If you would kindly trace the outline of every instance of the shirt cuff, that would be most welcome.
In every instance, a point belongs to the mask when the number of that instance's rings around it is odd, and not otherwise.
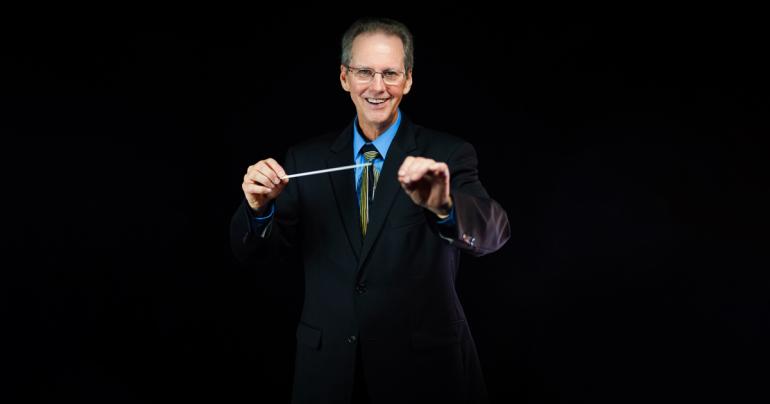
[[[456,224],[455,210],[453,205],[449,213],[449,216],[443,219],[437,221],[437,224],[445,226],[452,226]]]
[[[253,219],[256,223],[261,224],[265,223],[271,220],[274,214],[275,209],[275,205],[271,201],[270,206],[269,213],[265,215],[259,216],[254,215],[252,210],[252,215]]]
[[[253,210],[249,209],[251,220],[250,227],[251,225],[251,232],[255,234],[259,234],[262,239],[266,237],[269,229],[272,222],[275,210],[275,203],[271,201],[269,211],[266,215],[258,216],[255,215]]]

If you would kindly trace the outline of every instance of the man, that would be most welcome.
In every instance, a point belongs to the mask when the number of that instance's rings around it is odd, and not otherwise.
[[[231,234],[234,253],[241,259],[280,252],[301,252],[305,275],[304,307],[298,327],[293,403],[338,403],[485,402],[486,391],[476,350],[454,287],[461,250],[477,256],[498,250],[509,238],[509,223],[504,209],[488,196],[477,175],[477,159],[472,146],[458,138],[418,126],[402,114],[397,105],[412,87],[413,37],[403,24],[385,19],[356,21],[343,36],[340,81],[344,90],[349,92],[357,113],[355,120],[340,134],[313,139],[290,149],[282,166],[272,157],[248,167],[242,186],[246,199],[232,217]],[[368,166],[287,180],[284,175],[370,162]]]

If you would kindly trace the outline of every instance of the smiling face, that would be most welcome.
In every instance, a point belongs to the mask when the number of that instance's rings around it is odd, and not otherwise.
[[[340,81],[344,90],[349,92],[357,111],[358,121],[360,127],[366,137],[373,140],[397,120],[397,108],[403,96],[409,92],[412,84],[412,71],[405,72],[398,84],[386,84],[381,74],[375,74],[373,79],[369,82],[364,82],[345,66],[341,65]],[[359,69],[366,68],[378,72],[391,71],[404,72],[404,51],[402,42],[399,37],[380,33],[371,33],[357,36],[353,42],[351,54],[350,67]]]

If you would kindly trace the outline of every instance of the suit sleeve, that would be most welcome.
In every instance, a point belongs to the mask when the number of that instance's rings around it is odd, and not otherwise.
[[[469,143],[463,142],[450,156],[447,161],[450,171],[451,182],[450,186],[456,222],[452,230],[442,229],[440,233],[442,237],[453,245],[475,256],[481,256],[495,251],[502,247],[510,237],[510,227],[507,215],[502,206],[490,197],[478,178],[478,162],[475,150]]]
[[[250,207],[244,198],[232,217],[230,227],[230,237],[232,252],[240,262],[257,261],[265,255],[277,253],[284,256],[286,252],[293,249],[296,244],[298,224],[299,223],[298,194],[299,190],[296,181],[290,181],[285,189],[273,203],[275,210],[271,221],[258,229],[254,224],[254,217]],[[295,172],[296,164],[292,150],[288,150],[284,167],[287,172]]]

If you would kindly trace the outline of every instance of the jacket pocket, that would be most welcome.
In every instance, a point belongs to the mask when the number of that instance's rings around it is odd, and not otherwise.
[[[296,334],[297,342],[301,345],[317,350],[320,349],[321,344],[322,332],[321,330],[314,327],[308,325],[302,322],[299,322]]]
[[[467,326],[465,320],[458,320],[449,324],[448,326],[433,328],[423,331],[412,333],[411,340],[413,348],[419,350],[447,346],[461,342]]]

